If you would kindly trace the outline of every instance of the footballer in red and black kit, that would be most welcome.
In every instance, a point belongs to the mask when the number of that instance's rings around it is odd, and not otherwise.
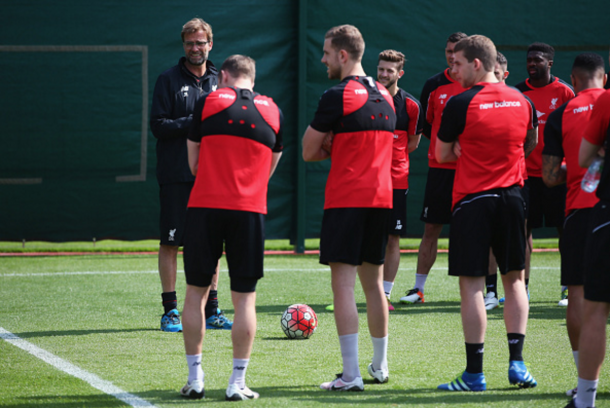
[[[420,100],[425,117],[422,134],[430,140],[428,152],[428,161],[429,167],[424,200],[424,207],[420,218],[422,222],[433,224],[449,224],[451,219],[451,213],[452,193],[456,166],[456,162],[438,163],[435,157],[436,140],[440,125],[442,114],[448,100],[455,95],[462,93],[464,89],[460,83],[451,78],[448,68],[427,80],[423,88]]]
[[[531,105],[519,91],[502,83],[483,83],[474,86],[451,99],[444,112],[438,135],[439,140],[449,144],[459,139],[462,154],[457,162],[456,174],[453,192],[453,213],[450,234],[451,248],[449,274],[456,275],[486,276],[488,270],[489,260],[480,254],[488,254],[490,245],[494,250],[501,273],[523,269],[525,260],[524,202],[519,189],[523,186],[522,161],[524,157],[524,143],[527,132],[535,127],[535,113]]]
[[[589,88],[579,92],[577,96],[561,106],[549,115],[545,128],[543,156],[553,156],[560,160],[564,158],[567,170],[566,179],[567,190],[564,229],[560,243],[561,261],[561,285],[583,285],[584,260],[583,256],[590,211],[599,200],[595,194],[585,192],[581,187],[581,182],[587,170],[582,168],[578,164],[578,155],[582,137],[583,126],[587,124],[597,97],[605,91],[600,88]]]
[[[187,283],[196,286],[207,286],[210,281],[202,281],[214,274],[217,261],[222,254],[224,241],[228,260],[231,265],[231,274],[241,278],[260,279],[263,275],[264,229],[264,216],[267,212],[267,192],[273,153],[282,152],[282,113],[272,99],[246,89],[224,87],[201,99],[196,106],[193,124],[188,136],[189,140],[200,144],[197,175],[188,206],[184,256],[186,265],[194,265],[193,270],[201,271],[200,275],[187,274]],[[243,291],[237,285],[232,275],[231,284],[232,291]]]
[[[603,302],[610,303],[610,258],[607,253],[610,246],[610,156],[609,152],[610,146],[610,90],[605,90],[596,101],[588,124],[583,134],[583,141],[580,150],[580,160],[582,164],[583,148],[588,147],[590,152],[589,157],[593,158],[600,148],[605,148],[604,164],[599,184],[595,193],[600,200],[594,207],[590,216],[589,231],[585,256],[585,299],[596,302]]]
[[[422,133],[425,120],[420,102],[410,94],[402,89],[398,88],[396,95],[394,95],[393,100],[396,113],[396,127],[394,133],[394,139],[392,157],[392,166],[391,170],[394,195],[394,205],[393,218],[396,218],[389,225],[389,233],[406,236],[406,197],[409,187],[408,180],[410,164],[408,147],[409,135],[418,135]]]
[[[536,148],[526,159],[527,178],[529,198],[528,209],[528,230],[545,226],[562,228],[565,209],[566,185],[561,185],[551,188],[546,187],[542,180],[542,153],[544,146],[544,128],[550,114],[561,105],[574,97],[574,92],[571,86],[551,74],[549,84],[542,87],[534,87],[529,78],[515,86],[534,103],[539,125],[538,132],[539,136]]]
[[[337,85],[329,89],[322,95],[315,115],[310,125],[315,131],[334,134],[331,153],[331,166],[325,192],[324,218],[322,225],[320,262],[324,264],[331,262],[340,262],[356,265],[366,262],[378,265],[383,264],[387,237],[387,223],[393,201],[393,190],[391,172],[393,137],[396,119],[392,98],[384,86],[367,76],[348,76]],[[352,231],[336,228],[335,221],[340,223],[343,216],[359,218],[368,222],[349,223],[355,228],[364,228],[367,230]]]

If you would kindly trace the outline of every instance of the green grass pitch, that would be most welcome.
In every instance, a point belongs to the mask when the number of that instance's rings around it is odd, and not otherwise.
[[[539,385],[536,389],[520,390],[509,385],[507,378],[508,350],[501,308],[489,312],[484,365],[489,390],[483,393],[452,393],[436,390],[436,385],[454,379],[465,368],[465,352],[460,318],[457,279],[447,276],[447,255],[441,253],[426,285],[426,304],[401,306],[397,299],[413,286],[417,254],[402,254],[400,270],[392,297],[397,310],[390,313],[389,384],[377,385],[367,379],[366,367],[372,355],[372,345],[367,331],[364,295],[357,287],[357,298],[360,315],[360,366],[365,382],[365,393],[330,393],[319,389],[319,383],[330,380],[341,368],[340,352],[332,313],[325,311],[332,298],[328,268],[318,263],[316,256],[266,256],[265,278],[260,281],[257,292],[258,329],[247,377],[247,384],[262,395],[260,400],[245,402],[248,406],[277,407],[374,407],[563,407],[568,402],[564,391],[576,385],[576,374],[565,327],[565,308],[556,306],[560,296],[558,252],[533,254],[530,289],[532,300],[524,356]],[[225,406],[224,393],[231,371],[231,349],[230,332],[208,330],[204,344],[203,367],[205,372],[206,398],[200,401],[183,400],[178,392],[188,377],[181,334],[162,333],[158,328],[162,310],[156,255],[130,255],[102,256],[93,254],[82,256],[39,257],[0,257],[0,327],[45,350],[158,407]],[[0,407],[120,407],[126,404],[61,371],[0,338]],[[281,330],[280,319],[285,308],[292,303],[307,303],[317,312],[320,327],[310,340],[287,340]],[[230,318],[232,313],[226,268],[223,258],[219,292],[221,306]],[[607,360],[601,375],[597,407],[610,406],[608,365]],[[184,298],[184,274],[179,273],[177,290],[180,303]]]

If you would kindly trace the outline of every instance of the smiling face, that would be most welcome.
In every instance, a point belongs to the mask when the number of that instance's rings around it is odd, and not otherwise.
[[[548,59],[543,52],[539,51],[530,51],[527,55],[527,62],[526,64],[529,77],[532,80],[537,80],[545,78],[549,76],[553,61]]]
[[[328,79],[341,79],[341,66],[339,56],[339,51],[334,48],[331,43],[332,39],[327,37],[324,42],[323,51],[323,56],[321,60],[322,63],[327,66]]]
[[[194,66],[201,66],[208,60],[208,56],[213,44],[208,39],[207,34],[202,31],[196,31],[198,32],[185,34],[183,44],[187,63]]]
[[[387,61],[383,60],[379,60],[377,70],[377,77],[378,81],[388,89],[395,85],[400,77],[401,77],[404,71],[398,69],[399,63],[395,62]]]

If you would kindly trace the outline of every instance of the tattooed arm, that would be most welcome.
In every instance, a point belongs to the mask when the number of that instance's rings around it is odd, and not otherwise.
[[[566,182],[566,176],[567,172],[565,166],[562,166],[562,162],[563,158],[556,156],[542,154],[542,177],[544,182],[547,187],[553,187]]]
[[[524,152],[526,159],[530,154],[533,150],[534,150],[538,143],[538,127],[534,127],[534,128],[527,131],[526,138],[524,144]]]

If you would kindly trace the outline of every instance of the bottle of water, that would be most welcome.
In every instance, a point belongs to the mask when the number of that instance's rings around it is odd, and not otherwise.
[[[603,167],[603,161],[604,159],[600,157],[596,157],[591,164],[588,169],[582,180],[581,185],[582,190],[588,193],[593,193],[596,189],[598,185],[600,180]]]

